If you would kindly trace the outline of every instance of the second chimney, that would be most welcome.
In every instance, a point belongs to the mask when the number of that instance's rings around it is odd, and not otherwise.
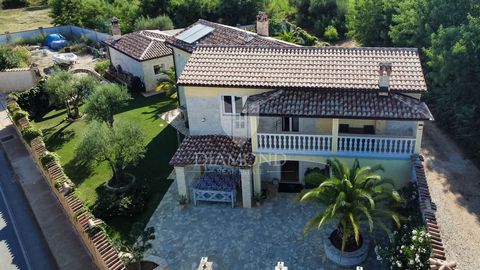
[[[389,95],[390,87],[390,78],[392,71],[392,63],[384,62],[386,63],[380,63],[379,70],[379,95],[383,96],[387,96]]]
[[[114,39],[117,40],[121,37],[121,32],[120,28],[119,21],[116,17],[113,17],[111,21],[111,32]]]
[[[256,19],[257,19],[256,26],[257,34],[261,35],[262,36],[269,36],[269,24],[268,15],[264,12],[260,11],[257,16]]]

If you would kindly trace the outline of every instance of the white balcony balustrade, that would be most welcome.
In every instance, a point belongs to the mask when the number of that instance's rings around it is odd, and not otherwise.
[[[415,138],[389,137],[370,135],[352,136],[338,135],[338,147],[337,152],[341,155],[353,155],[391,157],[396,157],[400,156],[407,157],[411,156],[415,150]]]
[[[301,153],[306,154],[327,153],[331,152],[332,142],[332,135],[316,135],[294,134],[281,134],[261,133],[257,133],[258,147],[258,152],[283,153]]]
[[[338,135],[337,144],[332,144],[333,135],[285,134],[257,133],[257,151],[264,153],[308,154],[320,154],[329,155],[336,152],[339,156],[360,156],[383,157],[400,157],[405,158],[411,156],[415,151],[415,144],[416,140],[414,138],[396,137],[390,137],[371,135]]]

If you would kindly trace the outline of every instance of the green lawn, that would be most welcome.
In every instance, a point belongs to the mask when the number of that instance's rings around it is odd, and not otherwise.
[[[13,9],[0,10],[0,34],[3,34],[7,31],[11,32],[15,32],[36,29],[41,26],[42,27],[48,27],[52,26],[51,22],[52,20],[49,15],[50,8],[46,7],[32,7]]]
[[[147,182],[152,195],[146,209],[142,214],[132,217],[113,218],[105,221],[112,229],[112,236],[127,235],[133,222],[147,222],[170,185],[172,181],[165,179],[173,169],[168,163],[178,146],[176,130],[156,115],[174,108],[177,103],[175,99],[168,98],[161,94],[147,98],[137,95],[123,111],[115,116],[115,121],[128,121],[138,124],[145,133],[147,140],[147,148],[146,157],[134,168],[127,170],[136,176],[138,183]],[[66,173],[77,186],[76,193],[88,206],[92,206],[97,198],[97,188],[111,178],[111,171],[107,164],[103,163],[89,170],[77,163],[74,156],[74,148],[89,125],[86,121],[82,120],[71,123],[64,120],[66,116],[65,109],[51,111],[40,119],[35,120],[36,126],[43,130],[46,145],[49,150],[57,152]]]

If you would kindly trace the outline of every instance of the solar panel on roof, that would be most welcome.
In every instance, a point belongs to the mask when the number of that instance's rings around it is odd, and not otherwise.
[[[205,36],[214,30],[214,28],[201,24],[197,24],[191,28],[179,34],[176,38],[190,44]]]

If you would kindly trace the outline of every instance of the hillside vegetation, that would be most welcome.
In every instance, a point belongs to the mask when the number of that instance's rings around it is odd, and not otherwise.
[[[13,32],[35,29],[39,27],[47,27],[52,26],[52,20],[49,16],[49,9],[47,5],[42,7],[32,7],[0,10],[0,34],[4,34],[6,31]]]

